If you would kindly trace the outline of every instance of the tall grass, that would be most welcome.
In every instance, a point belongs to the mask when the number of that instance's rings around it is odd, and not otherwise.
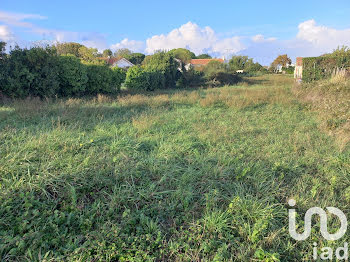
[[[139,94],[123,93],[120,97],[99,96],[88,98],[48,101],[35,100],[5,101],[0,108],[0,256],[3,261],[311,261],[312,243],[316,241],[319,247],[342,244],[324,242],[317,230],[313,231],[311,239],[297,243],[288,234],[288,211],[287,200],[292,196],[296,201],[301,223],[303,213],[312,206],[335,206],[349,214],[350,189],[348,184],[350,171],[348,148],[340,151],[334,139],[318,128],[322,121],[292,94],[293,79],[282,76],[266,76],[247,79],[245,84],[214,89],[170,90]],[[338,222],[330,219],[329,230],[336,230]],[[349,241],[348,235],[341,241]]]
[[[322,121],[321,128],[330,134],[335,136],[340,147],[344,148],[349,145],[350,139],[350,80],[345,69],[334,73],[331,79],[316,82],[308,84],[304,84],[293,89],[298,98],[303,101],[315,111]]]

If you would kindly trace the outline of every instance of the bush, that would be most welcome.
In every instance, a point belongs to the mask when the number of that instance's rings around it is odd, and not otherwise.
[[[103,93],[114,93],[120,90],[121,85],[125,79],[125,71],[119,68],[112,69],[95,60],[86,64],[82,64],[80,59],[72,55],[68,55],[58,56],[55,47],[34,47],[30,49],[23,49],[16,47],[12,50],[9,55],[5,55],[5,43],[0,41],[0,94],[12,97],[18,97],[23,98],[29,96],[39,97],[70,96]]]
[[[293,66],[289,66],[289,67],[284,69],[284,70],[286,73],[287,74],[294,74],[295,67]]]
[[[193,87],[197,86],[197,87],[205,84],[204,73],[201,71],[195,70],[195,69],[191,67],[189,70],[183,70],[184,73],[183,73],[181,78],[178,80],[177,85],[179,87]]]
[[[125,71],[121,69],[112,69],[105,65],[87,64],[86,66],[87,70],[87,74],[88,80],[86,87],[85,94],[90,95],[95,95],[99,93],[110,94],[117,93],[120,89],[120,87],[123,82],[125,78]]]
[[[334,51],[333,53],[318,57],[313,57],[303,58],[303,75],[302,77],[303,81],[308,82],[330,78],[334,72],[341,68],[346,68],[350,67],[350,48],[344,47]]]
[[[153,78],[156,78],[156,83],[160,84],[162,85],[157,87],[162,89],[175,87],[176,83],[178,79],[178,73],[177,75],[179,64],[170,53],[163,52],[159,52],[151,56],[146,57],[143,63],[145,70],[151,74]],[[164,78],[162,80],[160,76],[162,74]]]
[[[120,90],[121,85],[125,82],[126,76],[126,71],[123,69],[118,67],[114,67],[111,69],[113,73],[113,82],[116,87],[119,92]]]
[[[136,66],[132,67],[127,71],[125,85],[129,88],[135,90],[139,90],[152,91],[158,88],[160,88],[164,87],[165,83],[165,77],[163,73],[159,71],[154,69],[146,68],[139,66]]]
[[[68,55],[64,56],[59,56],[59,75],[60,83],[59,96],[72,96],[83,95],[85,91],[88,80],[87,70],[86,66],[81,63],[79,59],[72,55]]]
[[[141,66],[136,65],[128,69],[126,76],[125,84],[129,89],[138,90],[149,90],[148,77],[147,73],[144,70]]]
[[[16,47],[11,51],[9,56],[3,59],[2,68],[3,72],[2,77],[3,78],[0,91],[4,94],[10,97],[24,97],[28,96],[49,97],[55,95],[59,87],[58,71],[56,50],[50,47],[43,48],[39,47],[34,47],[30,49],[22,49]]]
[[[212,61],[208,63],[208,64],[204,69],[204,74],[207,84],[211,86],[215,86],[230,85],[235,84],[240,81],[240,77],[236,74],[229,70],[229,68],[224,64],[218,61]]]

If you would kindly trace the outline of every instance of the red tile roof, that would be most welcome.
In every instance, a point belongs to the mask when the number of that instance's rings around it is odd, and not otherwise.
[[[190,62],[190,64],[195,65],[207,65],[209,62],[214,61],[218,61],[222,63],[225,61],[222,59],[192,59]]]
[[[108,65],[112,65],[116,62],[123,58],[124,57],[100,57],[97,59],[104,60]]]
[[[296,60],[296,66],[302,66],[302,62],[303,58],[301,57],[297,57]]]

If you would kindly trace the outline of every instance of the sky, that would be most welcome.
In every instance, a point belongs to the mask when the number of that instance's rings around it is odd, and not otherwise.
[[[264,1],[258,0],[232,1],[218,0],[214,1],[196,0],[158,1],[154,0],[142,1],[112,1],[102,0],[98,1],[50,0],[0,0],[0,41],[4,41],[11,45],[29,46],[39,42],[78,42],[101,51],[108,48],[113,49],[128,48],[133,51],[151,54],[157,50],[169,50],[173,48],[187,48],[197,54],[208,53],[216,57],[228,58],[233,55],[247,55],[263,65],[268,65],[280,54],[288,54],[294,61],[297,56],[317,56],[330,52],[340,46],[345,45],[350,46],[350,0],[326,0]]]

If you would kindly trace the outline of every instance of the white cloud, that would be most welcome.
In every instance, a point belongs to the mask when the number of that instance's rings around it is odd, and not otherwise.
[[[269,42],[277,40],[277,39],[273,37],[267,38],[266,38],[261,34],[257,34],[259,35],[256,35],[251,38],[253,41],[254,42],[260,43],[265,42]]]
[[[235,53],[245,48],[242,42],[241,44],[240,38],[236,36],[236,37],[220,39],[219,38],[212,28],[207,26],[203,28],[199,27],[196,23],[188,22],[180,27],[171,31],[167,34],[156,35],[146,40],[146,53],[152,53],[157,50],[169,50],[175,48],[187,48],[197,54],[204,53],[217,53],[221,54],[230,53]]]
[[[110,48],[114,51],[118,49],[126,48],[134,52],[144,52],[145,48],[145,44],[143,41],[129,40],[127,37],[120,42],[112,45],[111,46]]]
[[[293,60],[298,56],[318,56],[333,50],[339,46],[345,45],[350,46],[350,28],[341,30],[325,26],[318,25],[315,20],[310,20],[299,23],[297,35],[287,40],[281,40],[271,37],[267,37],[261,34],[243,37],[232,35],[224,38],[220,32],[215,32],[210,26],[201,27],[195,23],[189,22],[173,30],[166,34],[155,35],[143,41],[131,40],[127,38],[118,43],[108,46],[105,35],[99,33],[67,31],[40,27],[31,20],[37,20],[48,19],[47,17],[35,14],[12,13],[0,11],[0,40],[8,42],[19,42],[25,45],[29,43],[17,38],[19,30],[41,37],[45,41],[74,42],[78,42],[90,47],[96,48],[100,51],[109,47],[114,50],[122,48],[127,48],[135,52],[141,52],[152,53],[157,50],[169,50],[175,48],[186,48],[197,54],[204,53],[208,53],[214,56],[219,57],[224,55],[226,58],[233,54],[243,54],[253,57],[257,61],[263,64],[270,64],[278,54],[288,54]],[[16,35],[13,34],[13,29],[16,29]]]
[[[35,14],[12,13],[9,12],[0,11],[0,22],[2,22],[12,26],[25,27],[30,28],[34,27],[34,25],[28,22],[23,21],[25,20],[29,20],[34,19],[38,20],[47,19],[47,17]]]
[[[9,28],[8,26],[4,25],[0,25],[0,41],[8,42],[12,42],[15,38],[13,34]]]
[[[309,20],[302,23],[298,25],[299,31],[297,35],[297,39],[304,40],[311,43],[316,48],[321,52],[329,52],[341,45],[350,45],[350,29],[339,30],[332,28],[324,26],[317,25],[315,20]]]
[[[12,13],[0,11],[0,22],[1,22],[8,26],[20,28],[25,28],[29,32],[35,35],[38,35],[42,37],[44,41],[53,42],[78,42],[90,47],[96,48],[100,51],[108,47],[107,42],[104,35],[100,34],[101,33],[82,32],[67,31],[61,30],[43,28],[27,21],[28,20],[40,20],[47,19],[47,17],[35,14]],[[28,45],[30,43],[23,43],[24,45]],[[20,39],[16,39],[17,41]]]

